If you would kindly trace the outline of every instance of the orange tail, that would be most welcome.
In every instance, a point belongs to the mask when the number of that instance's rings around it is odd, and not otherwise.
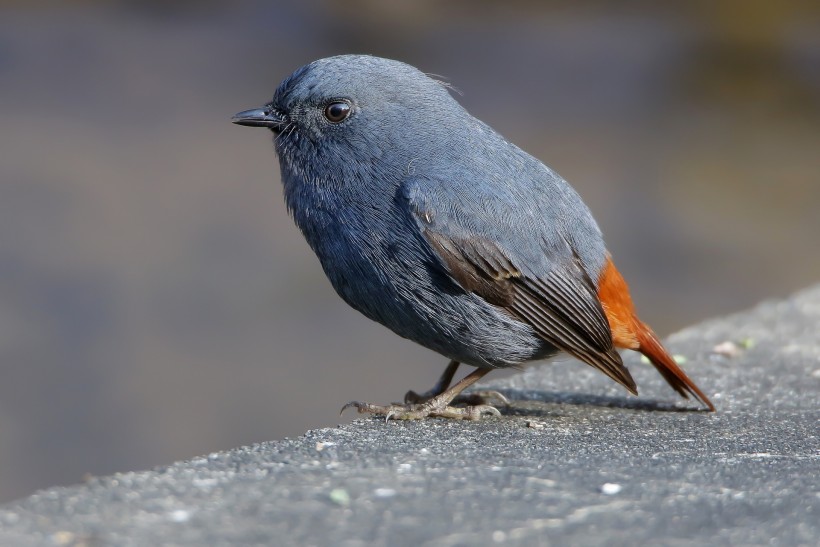
[[[654,332],[636,317],[632,316],[638,327],[636,333],[639,344],[638,351],[647,357],[672,388],[685,398],[688,398],[690,394],[713,412],[717,410],[709,399],[685,373],[677,364],[661,344]]]
[[[635,350],[646,356],[671,387],[686,399],[691,395],[711,410],[715,411],[714,405],[677,364],[664,348],[651,328],[638,319],[629,292],[628,286],[610,258],[609,258],[599,281],[598,295],[608,320],[615,347]]]

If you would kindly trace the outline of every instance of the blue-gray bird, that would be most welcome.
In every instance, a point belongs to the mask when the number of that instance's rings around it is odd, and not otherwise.
[[[458,405],[460,392],[495,368],[513,367],[552,356],[563,351],[596,368],[636,395],[637,389],[616,348],[641,351],[682,397],[691,395],[713,411],[714,405],[677,365],[650,328],[637,318],[626,284],[611,260],[596,222],[578,194],[559,175],[469,114],[449,93],[447,86],[405,63],[366,55],[343,55],[314,61],[285,78],[267,105],[235,115],[234,124],[269,128],[274,134],[287,206],[338,294],[352,307],[395,332],[452,360],[435,387],[421,396],[409,391],[404,404],[348,403],[362,411],[401,420],[432,416],[475,419],[499,412],[486,401]],[[459,362],[477,369],[450,387]]]

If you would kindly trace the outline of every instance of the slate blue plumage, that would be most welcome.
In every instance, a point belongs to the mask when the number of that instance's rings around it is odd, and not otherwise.
[[[556,173],[469,114],[450,94],[447,86],[405,63],[363,55],[344,55],[316,61],[297,70],[280,85],[268,106],[236,115],[234,122],[273,129],[287,206],[338,294],[355,309],[399,334],[456,361],[482,368],[510,367],[567,350],[634,391],[634,382],[617,354],[596,287],[609,259],[598,225],[576,192]]]

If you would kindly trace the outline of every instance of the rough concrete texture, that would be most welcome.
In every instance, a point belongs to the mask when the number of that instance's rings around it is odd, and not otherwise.
[[[667,345],[718,407],[716,414],[699,411],[676,396],[650,367],[627,355],[627,361],[643,394],[631,398],[602,376],[575,361],[535,367],[506,380],[487,383],[516,400],[503,417],[476,422],[433,421],[388,423],[367,418],[342,427],[310,431],[300,438],[259,444],[190,460],[159,469],[91,479],[84,485],[43,491],[0,508],[0,545],[551,545],[817,545],[820,540],[820,330],[820,289],[819,285],[784,301],[765,303],[748,312],[703,323],[672,336]]]

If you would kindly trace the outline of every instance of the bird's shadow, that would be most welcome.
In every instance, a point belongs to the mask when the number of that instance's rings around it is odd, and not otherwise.
[[[545,409],[530,403],[539,403],[545,405],[555,405],[559,407],[567,405],[658,412],[683,413],[708,413],[706,409],[679,406],[674,403],[650,399],[638,399],[619,396],[614,396],[560,392],[512,389],[496,389],[511,402],[509,407],[498,406],[499,410],[506,415],[526,416],[537,415],[554,415],[556,408]]]

